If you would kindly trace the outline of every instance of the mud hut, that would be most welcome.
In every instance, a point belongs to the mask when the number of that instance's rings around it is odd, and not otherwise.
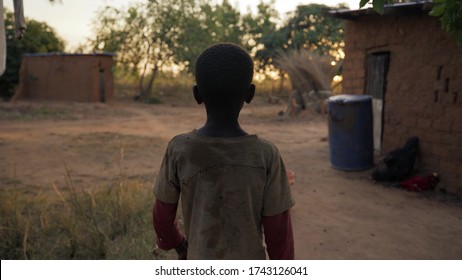
[[[419,173],[439,172],[441,181],[438,186],[462,196],[462,47],[457,45],[454,38],[448,37],[437,18],[428,15],[433,3],[427,2],[398,4],[386,6],[381,16],[371,9],[355,10],[333,10],[329,12],[331,16],[346,19],[345,50],[346,54],[343,67],[343,92],[351,94],[370,94],[374,101],[374,146],[377,152],[384,154],[402,145],[410,136],[417,136],[421,139]]]
[[[113,95],[113,75],[112,71],[113,63],[113,54],[45,54],[25,54],[23,58],[20,71],[19,86],[13,99],[46,100],[72,101],[75,102],[106,102],[112,99]]]

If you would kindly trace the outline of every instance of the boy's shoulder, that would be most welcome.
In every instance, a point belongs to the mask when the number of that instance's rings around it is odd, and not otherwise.
[[[194,130],[186,133],[182,133],[175,136],[170,140],[170,143],[181,142],[179,141],[184,141],[191,138],[193,136]]]
[[[251,134],[246,136],[229,138],[217,138],[200,136],[197,132],[197,129],[189,132],[179,134],[175,136],[170,140],[169,145],[171,147],[178,146],[182,146],[190,144],[196,144],[200,143],[207,144],[241,144],[250,148],[259,147],[260,149],[269,150],[276,152],[278,152],[278,150],[274,143],[255,134]]]

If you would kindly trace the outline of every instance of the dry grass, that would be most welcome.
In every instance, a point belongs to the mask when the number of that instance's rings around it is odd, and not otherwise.
[[[284,71],[288,73],[293,89],[298,91],[301,93],[307,93],[311,91],[330,91],[332,80],[336,72],[336,67],[331,65],[330,59],[327,57],[318,55],[306,50],[300,50],[287,53],[281,52],[276,60],[276,62]]]
[[[0,210],[1,216],[0,239],[0,259],[153,259],[151,254],[155,238],[151,223],[151,209],[152,201],[151,188],[136,181],[126,181],[122,177],[118,184],[86,189],[79,186],[75,186],[68,173],[67,180],[67,189],[61,190],[55,185],[50,186],[52,191],[43,189],[34,194],[27,194],[15,188],[4,189],[0,191]],[[162,259],[167,258],[169,254],[161,253],[155,257]]]
[[[192,92],[192,88],[194,84],[194,79],[191,74],[185,73],[181,73],[175,76],[168,73],[159,73],[154,82],[150,97],[147,102],[152,104],[165,103],[180,105],[190,104],[194,102]],[[139,95],[138,89],[138,80],[128,76],[124,76],[121,74],[115,74],[118,76],[115,80],[115,94],[119,96],[134,98]]]
[[[158,77],[156,78],[151,95],[150,103],[163,103],[177,105],[188,105],[195,104],[192,92],[192,88],[195,82],[192,74],[186,73],[181,73],[176,76],[170,74],[160,73]],[[271,103],[277,102],[280,99],[285,99],[289,96],[290,88],[289,82],[285,79],[281,84],[281,80],[274,80],[270,78],[261,81],[253,81],[256,83],[257,87],[256,95]],[[138,95],[138,82],[131,77],[122,77],[115,79],[115,92],[117,96],[133,98]]]

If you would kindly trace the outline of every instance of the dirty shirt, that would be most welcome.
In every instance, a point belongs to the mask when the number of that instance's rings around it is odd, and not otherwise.
[[[294,203],[284,165],[277,148],[270,142],[253,135],[231,138],[214,138],[200,136],[195,130],[189,133],[179,135],[170,140],[154,189],[154,193],[157,199],[166,203],[178,203],[181,196],[181,205],[185,232],[189,245],[187,259],[266,259],[262,233],[262,217],[280,214],[292,207]]]

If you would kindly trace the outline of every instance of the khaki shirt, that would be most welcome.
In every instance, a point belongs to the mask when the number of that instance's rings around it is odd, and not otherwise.
[[[178,203],[180,196],[185,230],[189,245],[188,259],[266,259],[262,235],[262,216],[272,216],[282,213],[292,207],[294,203],[283,162],[276,147],[270,142],[253,135],[233,138],[213,138],[200,136],[195,131],[173,137],[169,144],[154,188],[156,198],[166,203]]]

